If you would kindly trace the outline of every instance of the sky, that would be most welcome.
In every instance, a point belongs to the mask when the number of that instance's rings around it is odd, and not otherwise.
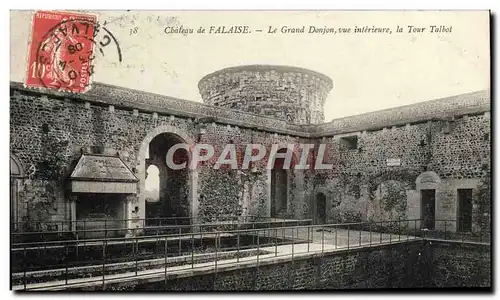
[[[122,55],[122,62],[118,61],[116,53],[97,57],[93,81],[146,91],[194,101],[202,102],[197,86],[199,80],[207,74],[223,68],[249,64],[266,64],[298,66],[322,73],[333,79],[333,87],[325,103],[325,120],[435,99],[488,88],[490,84],[489,15],[487,11],[462,12],[444,11],[437,12],[423,11],[297,11],[275,12],[256,11],[252,12],[166,11],[91,11],[98,15],[98,19],[117,39]],[[28,47],[30,38],[32,11],[11,11],[10,48],[11,67],[9,80],[23,82],[26,74]],[[375,33],[297,34],[268,34],[269,26],[279,30],[284,26],[295,28],[305,26],[306,31],[312,26],[324,28],[386,27],[392,29],[392,34]],[[201,26],[209,30],[210,26],[234,26],[249,26],[252,32],[248,34],[190,34],[165,34],[165,26],[197,29]],[[451,28],[451,33],[430,33],[430,25]],[[408,33],[408,26],[427,28],[423,33]],[[401,33],[396,33],[397,26],[405,30]]]

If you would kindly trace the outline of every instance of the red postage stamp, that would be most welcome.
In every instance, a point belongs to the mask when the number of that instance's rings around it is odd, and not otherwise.
[[[90,85],[93,68],[95,38],[98,25],[96,15],[51,11],[36,11],[32,23],[31,41],[29,51],[27,71],[25,83],[29,87],[48,88],[81,93],[87,90]]]

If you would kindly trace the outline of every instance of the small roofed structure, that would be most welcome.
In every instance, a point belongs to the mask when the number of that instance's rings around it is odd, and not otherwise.
[[[118,156],[108,156],[93,154],[83,154],[80,158],[74,170],[71,175],[71,192],[76,193],[135,193],[138,179],[134,174]]]

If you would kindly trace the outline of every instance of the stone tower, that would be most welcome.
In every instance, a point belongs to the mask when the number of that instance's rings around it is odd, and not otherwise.
[[[330,78],[320,73],[302,68],[286,66],[262,65],[248,65],[222,69],[203,77],[199,82],[198,87],[203,100],[206,104],[243,111],[259,115],[267,116],[302,125],[324,123],[324,113],[323,108],[325,100],[333,85]]]

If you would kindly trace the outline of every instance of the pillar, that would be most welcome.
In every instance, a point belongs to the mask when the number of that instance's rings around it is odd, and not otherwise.
[[[70,215],[71,231],[76,232],[77,225],[76,221],[76,206],[77,196],[75,195],[71,195],[70,197],[69,195],[70,209]]]
[[[136,236],[142,229],[145,225],[145,220],[140,220],[140,212],[139,199],[136,194],[128,194],[125,198],[125,210],[126,214],[125,215],[127,220],[126,225],[127,230],[126,237],[132,236]]]

